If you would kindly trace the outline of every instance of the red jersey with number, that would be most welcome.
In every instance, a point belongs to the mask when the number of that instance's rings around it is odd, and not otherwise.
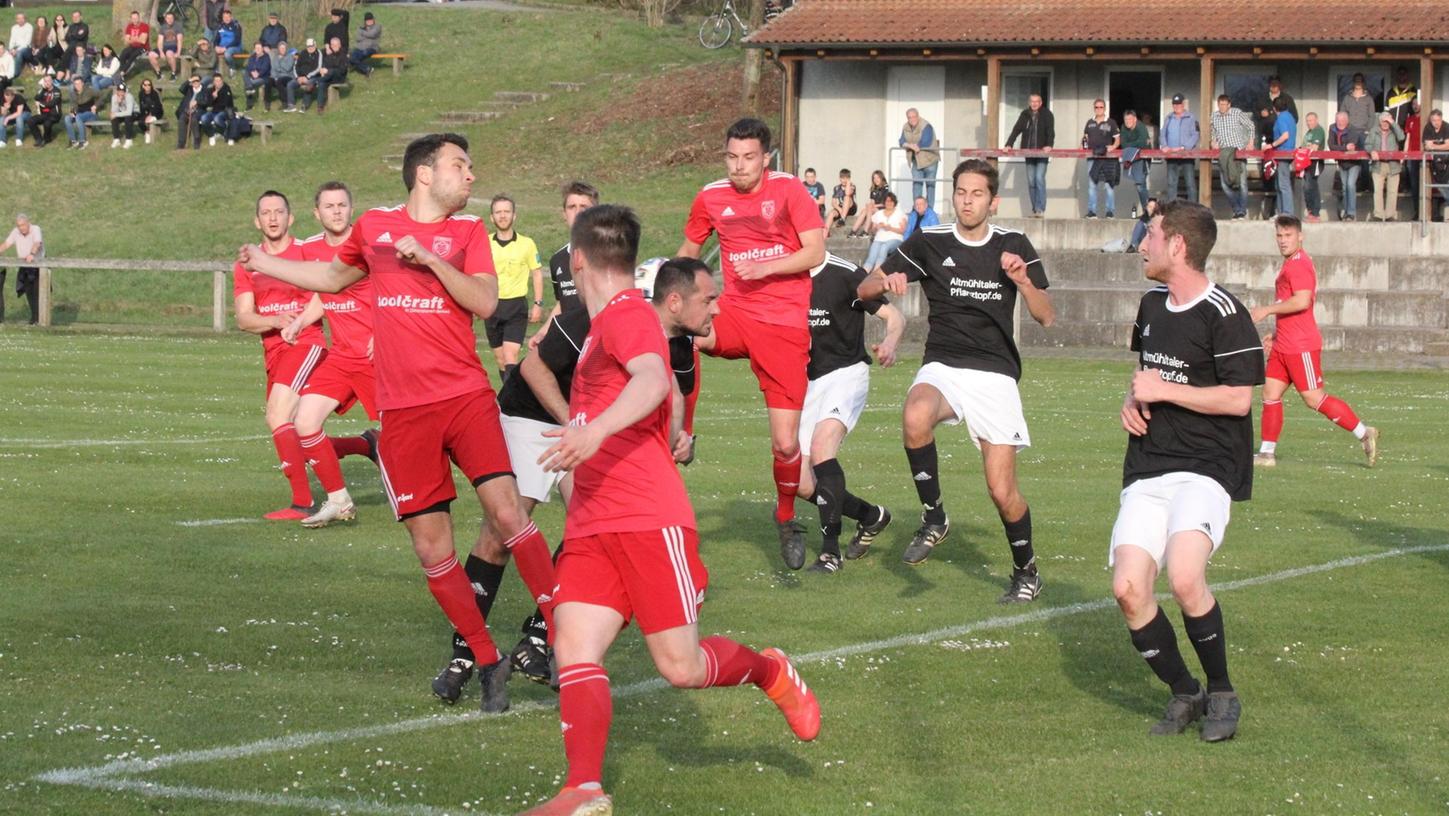
[[[566,515],[566,538],[572,538],[606,533],[643,532],[674,526],[696,529],[695,517],[675,462],[669,441],[672,401],[666,396],[659,406],[637,422],[607,438],[596,453],[575,468],[573,496]],[[632,289],[617,294],[593,319],[583,345],[572,382],[570,397],[571,425],[585,425],[598,417],[616,401],[631,378],[625,364],[644,354],[656,354],[667,377],[670,353],[660,319],[640,290]]]
[[[1313,262],[1306,251],[1301,250],[1284,260],[1275,282],[1275,300],[1282,301],[1290,299],[1295,291],[1310,291],[1309,308],[1290,315],[1277,315],[1273,340],[1273,350],[1291,354],[1307,351],[1317,351],[1322,349],[1322,340],[1314,313],[1314,305],[1316,301],[1316,274]]]
[[[337,293],[319,292],[332,341],[331,354],[361,360],[368,359],[368,349],[373,337],[373,304],[372,281],[370,277],[365,277]],[[299,242],[304,258],[309,261],[330,263],[341,249],[326,242],[325,234],[320,233]]]
[[[300,288],[264,274],[250,272],[238,263],[233,267],[234,287],[234,297],[248,292],[253,295],[255,313],[264,316],[294,316],[304,311],[315,293]],[[299,333],[297,345],[326,345],[326,339],[318,323],[313,323]],[[264,351],[269,354],[276,349],[288,345],[282,338],[280,330],[271,330],[261,335]],[[304,260],[300,243],[290,238],[288,244],[280,253],[269,253],[281,258],[294,261]]]
[[[140,23],[132,24],[128,23],[124,28],[123,35],[128,45],[142,46],[143,47],[149,44],[150,26],[145,23]]]
[[[789,255],[801,249],[800,233],[824,228],[817,204],[797,178],[787,173],[768,171],[758,191],[741,194],[727,178],[707,185],[695,197],[685,228],[686,239],[701,245],[713,232],[718,235],[725,286],[720,301],[721,308],[731,308],[759,322],[794,327],[807,327],[811,283],[808,268],[789,275],[773,275],[764,279],[748,281],[739,279],[734,268],[739,261],[766,262]]]
[[[476,216],[456,214],[437,222],[422,223],[411,219],[404,206],[371,209],[357,219],[347,240],[337,248],[337,258],[349,266],[363,270],[371,278],[373,295],[374,366],[377,379],[379,409],[386,410],[424,405],[491,388],[477,353],[472,314],[460,305],[428,267],[398,258],[395,243],[408,235],[465,275],[495,274],[486,229]]]

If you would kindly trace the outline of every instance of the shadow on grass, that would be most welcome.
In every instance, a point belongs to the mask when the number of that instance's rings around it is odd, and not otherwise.
[[[1355,517],[1334,509],[1326,509],[1314,512],[1314,517],[1326,524],[1342,531],[1365,547],[1380,551],[1398,548],[1407,548],[1444,545],[1449,544],[1449,534],[1444,529],[1413,527],[1381,519]],[[1421,558],[1449,570],[1449,549],[1417,554]]]
[[[1158,682],[1149,668],[1132,647],[1127,630],[1116,610],[1109,608],[1087,614],[1058,617],[1046,622],[1045,627],[1058,642],[1062,675],[1075,687],[1085,693],[1131,714],[1154,718],[1168,699],[1168,690]],[[1181,637],[1184,658],[1197,673],[1189,644]],[[1180,630],[1180,621],[1174,620],[1174,625]],[[1169,614],[1175,616],[1175,606]]]
[[[669,690],[668,719],[677,726],[644,730],[615,728],[611,735],[621,746],[638,745],[653,749],[666,764],[694,768],[718,768],[743,777],[756,772],[755,765],[776,770],[795,780],[806,780],[813,776],[813,766],[793,750],[787,727],[772,705],[753,706],[747,717],[760,719],[765,726],[778,728],[780,733],[758,738],[746,736],[750,731],[742,730],[736,733],[721,733],[730,730],[729,722],[715,722],[700,712],[698,701],[700,695],[761,695],[760,691],[751,685],[733,689]],[[656,718],[666,713],[657,709]]]

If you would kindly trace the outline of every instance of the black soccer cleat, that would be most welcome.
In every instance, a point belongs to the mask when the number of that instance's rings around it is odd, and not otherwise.
[[[1206,712],[1201,731],[1201,740],[1208,742],[1217,742],[1234,738],[1241,715],[1241,703],[1235,691],[1208,693],[1206,708]]]
[[[459,658],[454,658],[443,669],[432,682],[432,691],[441,701],[449,705],[455,704],[460,697],[464,688],[474,672],[473,662]]]
[[[1204,716],[1207,698],[1206,690],[1200,687],[1196,693],[1191,695],[1174,695],[1168,705],[1162,719],[1150,728],[1149,735],[1179,735],[1192,723]]]
[[[366,440],[369,446],[369,451],[365,456],[376,465],[379,463],[378,450],[380,433],[377,429],[370,428],[361,432],[361,437]]]
[[[549,659],[551,652],[545,639],[530,630],[518,643],[509,655],[512,670],[522,673],[525,678],[535,683],[546,684],[550,681]]]
[[[843,563],[839,555],[831,553],[821,553],[818,557],[806,570],[806,572],[815,573],[833,574],[840,571],[843,567]]]
[[[803,567],[805,558],[804,528],[793,520],[784,522],[776,521],[782,559],[787,567],[792,570],[798,570]]]
[[[949,534],[949,519],[940,524],[933,524],[923,521],[921,527],[916,531],[910,544],[903,553],[902,558],[903,562],[910,565],[918,565],[924,562],[931,554],[935,546],[941,542]]]
[[[507,691],[507,683],[511,673],[511,664],[509,658],[501,656],[497,662],[480,668],[478,672],[482,690],[480,709],[483,713],[501,713],[507,711],[510,706]]]
[[[845,553],[845,558],[849,560],[855,560],[863,557],[868,554],[871,545],[890,523],[892,518],[888,509],[882,506],[878,506],[879,518],[874,524],[868,525],[858,522],[856,531]]]
[[[1040,593],[1043,582],[1034,563],[1023,569],[1013,569],[1010,587],[997,601],[1001,604],[1007,604],[1028,603],[1034,601]]]

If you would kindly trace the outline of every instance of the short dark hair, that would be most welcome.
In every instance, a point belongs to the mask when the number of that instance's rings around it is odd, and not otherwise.
[[[1273,106],[1276,111],[1282,112],[1288,110],[1288,101],[1285,96],[1281,95],[1273,99]]]
[[[803,172],[808,173],[814,173],[816,172],[815,168],[811,167],[809,167]]]
[[[594,205],[598,204],[600,196],[598,189],[586,182],[579,180],[574,180],[562,186],[562,197],[565,204],[568,198],[575,195],[587,197]]]
[[[498,193],[491,198],[490,205],[490,210],[500,202],[505,202],[509,203],[511,208],[516,212],[517,206],[515,200],[505,193]]]
[[[848,169],[842,168],[839,173],[839,176],[850,178],[851,176],[851,171]]]
[[[340,191],[345,193],[349,202],[352,200],[352,195],[350,190],[345,183],[339,180],[333,180],[322,183],[317,189],[314,195],[314,206],[320,205],[320,198],[323,193],[334,191]]]
[[[405,151],[402,173],[405,187],[410,193],[416,181],[416,171],[419,166],[433,166],[439,152],[445,144],[452,144],[467,152],[469,148],[467,138],[457,133],[432,133],[418,138],[409,143]]]
[[[1122,114],[1124,119],[1129,115],[1137,118],[1137,112],[1132,108],[1126,108]]]
[[[1282,85],[1281,78],[1277,75],[1271,75],[1268,79],[1268,85],[1270,86],[1274,84]]]
[[[1217,102],[1223,102],[1225,101],[1231,103],[1231,98],[1226,94],[1220,94],[1217,98]]]
[[[583,252],[593,264],[617,273],[633,272],[636,262],[641,232],[640,220],[632,209],[624,206],[604,204],[592,207],[579,214],[571,230],[570,245],[572,249]]]
[[[986,179],[991,196],[996,197],[999,187],[999,174],[997,168],[984,159],[972,157],[964,160],[957,165],[952,174],[953,189],[961,175],[969,173],[980,175]]]
[[[708,275],[712,274],[710,267],[699,259],[688,257],[676,257],[665,261],[659,268],[654,280],[651,300],[657,304],[662,304],[669,294],[677,292],[683,297],[693,294],[697,289],[697,276],[702,273]]]
[[[899,199],[897,195],[892,192],[888,191],[884,196],[885,200],[891,201],[899,205]]]
[[[1212,211],[1204,205],[1184,199],[1174,199],[1161,206],[1162,229],[1165,236],[1181,235],[1186,245],[1186,264],[1197,271],[1204,272],[1206,261],[1217,239],[1217,226]]]
[[[277,197],[283,200],[286,209],[290,214],[290,202],[286,195],[274,189],[269,189],[259,195],[256,201],[256,211],[260,213],[260,202],[266,198],[271,197]]]
[[[1289,214],[1281,214],[1276,216],[1273,222],[1276,229],[1290,229],[1300,231],[1302,230],[1302,221],[1296,216]]]
[[[771,132],[768,126],[764,121],[754,118],[742,118],[733,123],[727,130],[725,141],[736,140],[758,140],[761,146],[762,151],[768,153],[771,148]]]

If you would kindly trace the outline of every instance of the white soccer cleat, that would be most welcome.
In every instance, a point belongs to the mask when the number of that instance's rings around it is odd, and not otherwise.
[[[356,517],[355,506],[351,501],[341,504],[328,500],[323,503],[316,513],[301,520],[302,526],[309,528],[321,528],[337,521],[350,521]]]

